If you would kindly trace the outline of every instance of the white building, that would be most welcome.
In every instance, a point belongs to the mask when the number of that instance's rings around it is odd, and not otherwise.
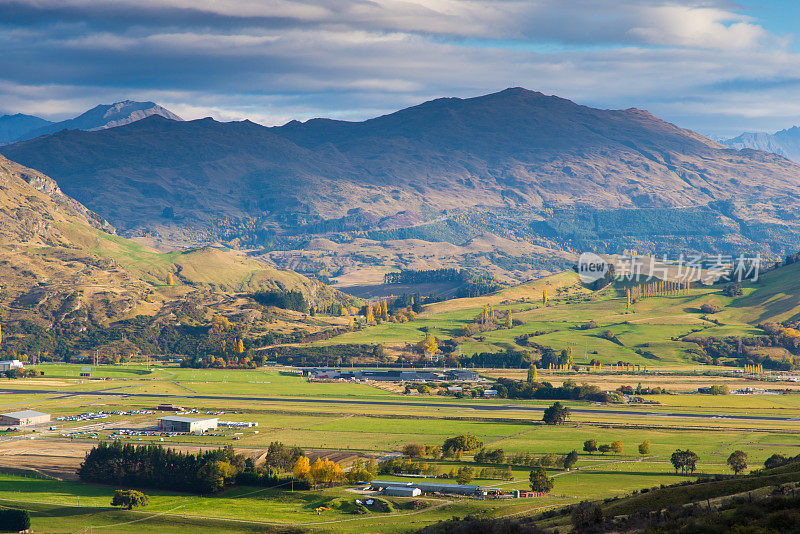
[[[0,372],[5,372],[14,369],[20,369],[24,368],[23,363],[18,360],[5,360],[0,362]]]
[[[158,419],[158,423],[159,429],[170,432],[194,433],[201,434],[208,430],[216,429],[218,426],[218,418],[205,418],[201,419],[178,416],[166,416]]]
[[[46,423],[51,420],[50,414],[45,413],[32,410],[24,410],[22,411],[0,414],[0,426],[17,426],[22,427]]]

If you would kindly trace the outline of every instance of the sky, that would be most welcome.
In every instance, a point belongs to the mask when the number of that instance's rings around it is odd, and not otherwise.
[[[800,123],[800,7],[799,0],[652,0],[0,0],[0,113],[27,113],[54,120],[69,118],[96,105],[125,100],[155,101],[187,119],[210,116],[218,120],[251,120],[267,125],[319,117],[361,120],[444,96],[470,97],[519,86],[567,98],[596,108],[642,108],[679,125],[719,139],[748,131],[776,131]]]

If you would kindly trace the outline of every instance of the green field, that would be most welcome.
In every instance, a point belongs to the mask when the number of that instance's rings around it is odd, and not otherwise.
[[[653,366],[684,365],[691,362],[687,350],[697,345],[679,339],[695,331],[704,336],[744,336],[758,334],[757,322],[796,320],[800,315],[800,267],[791,265],[765,274],[757,282],[746,285],[744,296],[735,298],[722,295],[723,286],[696,287],[685,294],[643,298],[628,309],[623,292],[611,289],[591,294],[578,285],[576,273],[564,273],[492,295],[473,299],[462,299],[431,305],[414,321],[402,324],[386,323],[336,337],[317,344],[376,343],[402,345],[420,341],[425,330],[441,339],[457,338],[462,354],[526,349],[515,341],[516,337],[537,332],[546,332],[531,339],[537,343],[559,350],[571,347],[577,363],[586,363],[592,359],[607,363],[623,362]],[[462,328],[480,314],[483,305],[493,305],[499,310],[512,310],[514,317],[524,323],[511,329],[501,328],[472,337],[462,337]],[[720,324],[709,321],[699,308],[706,303],[721,305],[724,309],[712,317]],[[610,329],[622,344],[617,344],[602,338],[599,333]],[[591,319],[599,323],[599,328],[585,330],[580,327]],[[548,305],[540,303],[541,291],[549,287]],[[637,353],[637,348],[652,353],[655,357],[644,357]],[[560,294],[553,291],[559,287],[565,290]]]
[[[301,447],[311,454],[343,458],[380,457],[400,451],[409,442],[440,446],[450,436],[472,433],[489,448],[502,448],[507,454],[562,455],[576,449],[580,456],[575,470],[547,469],[556,484],[549,497],[518,500],[479,500],[449,497],[425,498],[424,508],[410,511],[407,499],[391,498],[395,511],[357,516],[348,512],[358,495],[343,487],[304,492],[238,487],[208,497],[147,490],[151,503],[141,510],[119,511],[108,506],[114,488],[74,482],[74,469],[86,449],[124,428],[152,428],[160,414],[119,414],[91,421],[53,421],[56,430],[0,433],[0,465],[34,470],[37,459],[58,463],[57,450],[72,451],[57,481],[0,474],[0,504],[30,509],[36,532],[132,532],[146,528],[161,532],[277,532],[288,529],[315,532],[410,532],[438,520],[467,515],[498,517],[529,513],[583,500],[629,495],[634,491],[709,475],[729,474],[726,459],[733,450],[746,451],[751,469],[776,452],[790,457],[800,453],[800,394],[796,388],[781,395],[699,395],[696,388],[723,382],[733,387],[788,388],[771,374],[760,377],[736,377],[723,367],[705,366],[690,360],[687,352],[694,344],[679,340],[691,331],[709,335],[757,334],[756,322],[766,319],[788,319],[797,316],[794,267],[768,274],[736,300],[722,296],[719,287],[692,289],[688,295],[645,298],[628,310],[618,292],[610,289],[594,294],[576,286],[571,272],[485,297],[437,303],[409,324],[385,323],[320,343],[384,343],[389,347],[418,341],[425,327],[442,339],[458,338],[463,353],[524,349],[515,338],[537,332],[534,342],[558,349],[571,347],[578,365],[593,360],[647,364],[648,372],[540,371],[540,378],[558,385],[567,379],[614,388],[621,384],[661,385],[673,393],[648,397],[657,404],[606,405],[579,401],[563,401],[576,411],[564,426],[542,425],[541,412],[552,400],[476,399],[434,395],[407,396],[369,383],[309,382],[290,369],[199,370],[160,365],[124,365],[92,367],[89,378],[79,376],[82,365],[42,364],[35,368],[45,374],[36,378],[0,381],[0,406],[6,411],[28,408],[50,412],[54,418],[87,412],[151,410],[160,402],[171,402],[227,420],[257,422],[257,428],[220,429],[204,436],[126,436],[122,441],[180,447],[229,445],[256,458],[274,441]],[[486,303],[512,312],[523,324],[482,333],[483,339],[458,337]],[[689,448],[699,455],[698,471],[691,477],[676,475],[668,458],[675,449]],[[504,489],[527,489],[529,468],[512,466],[513,481],[475,479],[476,484]],[[601,444],[622,441],[622,454],[584,453],[583,442],[593,438]],[[465,465],[481,470],[468,451],[461,460],[433,460],[441,474]],[[699,307],[709,301],[723,306],[716,324],[704,319]],[[479,370],[486,377],[506,376],[523,379],[525,370]],[[547,307],[538,298],[545,286],[553,293]],[[599,336],[610,329],[620,341],[618,345]],[[649,440],[650,452],[640,456],[637,445]],[[597,329],[581,329],[589,319],[600,323]],[[651,357],[636,353],[646,348]]]
[[[288,526],[310,531],[353,532],[404,532],[436,520],[476,513],[496,517],[587,499],[623,495],[639,489],[687,479],[674,473],[668,457],[676,448],[692,448],[701,458],[698,474],[728,473],[725,460],[733,449],[745,450],[753,467],[775,452],[795,456],[800,446],[800,423],[754,422],[626,415],[624,406],[611,413],[603,406],[571,401],[567,405],[593,411],[576,415],[564,426],[542,426],[540,412],[520,409],[526,407],[546,407],[550,401],[473,400],[448,397],[407,397],[358,383],[313,383],[279,370],[195,370],[170,367],[102,366],[91,371],[96,380],[75,378],[79,365],[41,365],[45,378],[2,382],[2,387],[20,391],[0,394],[0,403],[5,409],[32,408],[50,412],[54,417],[93,411],[151,409],[164,399],[203,411],[224,411],[223,419],[259,422],[255,429],[221,430],[214,436],[180,436],[164,438],[164,445],[222,446],[231,443],[241,450],[263,451],[273,440],[332,455],[344,450],[379,456],[394,452],[410,441],[439,446],[449,436],[472,433],[491,448],[502,447],[507,453],[528,452],[534,455],[579,451],[578,471],[548,470],[556,482],[551,498],[517,501],[477,501],[469,499],[446,499],[405,519],[400,498],[396,512],[359,517],[344,512],[341,505],[356,497],[342,488],[296,493],[255,488],[236,488],[208,498],[148,490],[152,502],[142,510],[130,512],[114,510],[108,505],[113,488],[59,480],[42,480],[5,475],[0,480],[0,504],[20,504],[34,512],[34,527],[41,532],[74,532],[76,528],[91,527],[104,532],[130,532],[144,525],[167,533],[189,527],[201,532],[251,531],[268,532]],[[707,396],[683,394],[658,397],[662,404],[646,408],[653,413],[706,413],[772,414],[778,412],[800,417],[800,395],[762,396]],[[624,445],[623,455],[586,454],[580,449],[587,438],[602,443],[620,440]],[[86,422],[55,423],[59,430],[39,436],[31,443],[45,445],[68,441],[60,435],[85,427]],[[505,489],[526,489],[528,468],[513,467],[514,481],[476,480],[477,484]],[[115,415],[99,421],[106,425],[152,425],[158,415]],[[439,461],[441,473],[464,464],[481,469],[467,454],[461,462]],[[0,450],[31,434],[0,436]],[[641,457],[636,446],[645,439],[651,442],[650,454]],[[476,405],[506,406],[505,410],[475,410]],[[26,394],[25,389],[48,389],[54,394]],[[153,441],[156,437],[122,438],[135,443]],[[224,399],[190,399],[195,394],[218,396]],[[103,390],[100,396],[79,395],[74,392]],[[98,429],[98,439],[107,438],[114,430]],[[126,392],[147,393],[150,397],[123,397]],[[84,436],[71,443],[98,442]],[[358,400],[364,404],[350,405],[336,401]],[[331,508],[317,516],[317,506]],[[299,400],[320,400],[319,404],[304,403]],[[161,395],[183,395],[177,400]],[[236,397],[258,397],[264,400],[240,399]]]

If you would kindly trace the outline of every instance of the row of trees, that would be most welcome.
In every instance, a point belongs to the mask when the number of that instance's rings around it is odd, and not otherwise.
[[[303,480],[309,485],[322,485],[331,487],[343,481],[352,484],[363,482],[371,482],[379,471],[379,467],[371,457],[366,463],[358,457],[349,471],[345,471],[342,465],[327,458],[317,458],[312,464],[307,456],[301,456],[295,462],[292,468],[292,473],[295,480]]]
[[[102,442],[91,449],[78,470],[78,476],[82,481],[113,485],[173,490],[204,494],[214,493],[237,483],[270,487],[281,486],[294,482],[296,489],[308,489],[303,480],[292,481],[290,477],[279,477],[276,472],[268,468],[256,468],[252,460],[234,452],[230,445],[222,449],[205,451],[194,454],[178,452],[155,444],[135,446],[114,441],[110,444]]]

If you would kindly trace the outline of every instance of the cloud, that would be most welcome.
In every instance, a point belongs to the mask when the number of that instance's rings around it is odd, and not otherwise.
[[[470,96],[521,85],[600,107],[641,107],[685,126],[713,134],[760,117],[771,125],[779,103],[793,91],[800,61],[784,36],[771,34],[753,15],[724,1],[498,0],[107,0],[100,5],[92,0],[0,0],[0,87],[2,111],[39,113],[53,119],[97,105],[127,98],[158,101],[189,119],[209,115],[222,120],[250,119],[269,124],[320,116],[361,119],[440,96]],[[787,121],[799,115],[791,108]],[[771,87],[757,86],[767,80]]]

